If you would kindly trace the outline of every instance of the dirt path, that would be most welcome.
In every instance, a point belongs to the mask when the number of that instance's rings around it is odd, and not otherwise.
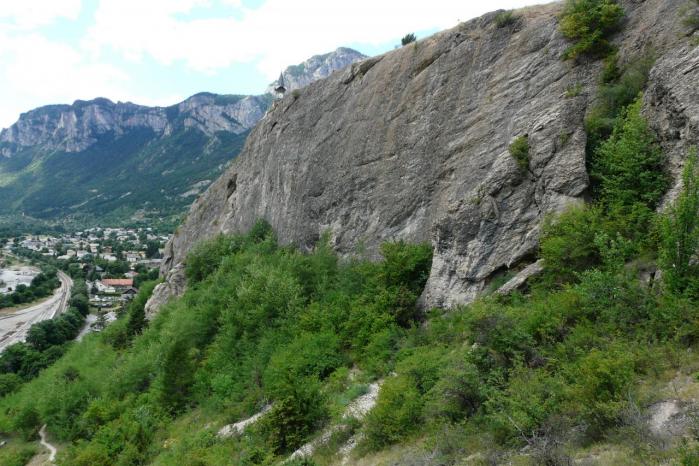
[[[46,425],[43,425],[39,432],[41,445],[49,450],[49,456],[48,460],[50,463],[54,463],[57,452],[57,449],[51,444],[47,441],[46,430]]]

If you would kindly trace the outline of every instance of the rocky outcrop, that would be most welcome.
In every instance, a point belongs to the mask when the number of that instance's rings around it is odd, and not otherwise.
[[[145,308],[145,317],[149,320],[156,315],[161,306],[165,304],[170,299],[174,297],[178,297],[183,295],[186,287],[186,279],[183,264],[179,264],[171,269],[164,278],[163,282],[156,285],[150,298],[147,302]]]
[[[171,241],[163,270],[164,274],[183,260],[193,244],[219,233],[245,232],[259,217],[271,222],[281,241],[310,249],[324,231],[329,231],[335,248],[344,255],[362,250],[376,258],[381,242],[399,239],[415,242],[431,242],[434,249],[433,265],[423,298],[426,306],[451,306],[473,300],[493,275],[512,266],[530,261],[538,245],[539,225],[543,216],[584,200],[588,183],[585,162],[584,115],[595,97],[601,63],[592,61],[575,64],[560,59],[568,44],[558,31],[559,3],[521,10],[515,23],[499,28],[492,13],[386,54],[357,63],[278,102],[252,132],[240,157],[193,205],[186,220]],[[679,32],[681,0],[647,0],[643,2],[623,2],[628,15],[624,30],[615,38],[622,61],[630,59],[651,45],[661,57],[651,76],[650,88],[671,86],[666,94],[679,102],[675,107],[649,95],[646,111],[665,115],[685,128],[697,120],[688,101],[696,98],[697,69],[685,61],[692,52]],[[508,151],[509,143],[526,134],[530,147],[528,169],[521,169]],[[681,131],[675,135],[678,147],[685,147],[692,140]],[[680,78],[666,80],[665,75],[685,70]]]
[[[525,286],[528,281],[533,277],[540,274],[544,271],[544,262],[540,259],[526,267],[509,280],[495,291],[497,294],[507,295]]]
[[[368,58],[355,50],[343,47],[341,47],[330,53],[316,55],[297,65],[289,66],[282,72],[284,79],[284,84],[287,91],[291,91],[305,87],[315,81],[328,77],[335,71],[344,68],[353,63]],[[267,92],[271,94],[275,93],[275,89],[279,84],[279,79],[268,85]]]

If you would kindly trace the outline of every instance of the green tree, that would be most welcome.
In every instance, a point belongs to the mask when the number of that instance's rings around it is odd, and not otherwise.
[[[7,373],[3,374],[0,374],[0,398],[15,391],[21,385],[23,381],[21,377],[14,373]]]
[[[682,176],[683,188],[675,202],[659,220],[660,240],[659,261],[663,271],[663,281],[671,291],[678,293],[690,292],[696,294],[699,290],[699,284],[697,280],[699,268],[692,260],[699,249],[699,169],[697,165],[697,153],[695,148],[688,158]]]
[[[627,110],[623,119],[618,122],[610,138],[599,146],[593,161],[593,176],[600,180],[600,201],[607,210],[632,207],[635,203],[640,203],[653,210],[668,187],[668,181],[664,169],[664,159],[656,138],[641,114],[642,101],[639,97]]]
[[[159,257],[160,253],[159,254],[160,243],[157,241],[150,240],[152,241],[148,241],[146,245],[146,249],[145,253],[147,258],[155,258]]]

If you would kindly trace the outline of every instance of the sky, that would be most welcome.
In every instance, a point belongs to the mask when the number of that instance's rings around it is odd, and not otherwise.
[[[11,126],[22,112],[44,105],[106,97],[114,101],[129,101],[144,105],[173,105],[200,91],[230,94],[260,94],[285,66],[299,63],[313,55],[329,52],[341,46],[353,48],[367,55],[376,55],[395,48],[406,33],[413,32],[420,38],[493,10],[515,8],[542,1],[530,0],[495,0],[483,1],[461,0],[317,0],[0,0],[0,128]]]

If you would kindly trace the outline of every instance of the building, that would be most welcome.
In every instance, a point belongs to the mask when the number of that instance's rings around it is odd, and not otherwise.
[[[105,279],[101,280],[103,285],[112,287],[116,290],[124,290],[128,288],[133,287],[133,279],[129,278],[120,278],[118,279]]]
[[[109,294],[120,293],[128,289],[129,288],[133,287],[133,279],[126,278],[124,279],[104,279],[96,281],[95,284],[99,293]]]

